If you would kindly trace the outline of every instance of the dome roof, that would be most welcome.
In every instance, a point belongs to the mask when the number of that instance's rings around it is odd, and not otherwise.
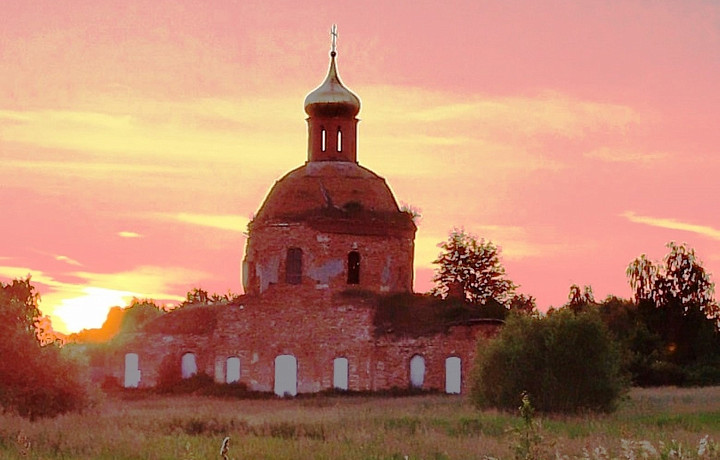
[[[414,230],[414,225],[407,214],[401,212],[385,180],[369,170],[354,163],[342,162],[310,162],[292,171],[275,183],[258,212],[253,222],[260,225],[296,222],[304,222],[316,227],[321,224],[328,231],[342,233],[368,233],[368,226],[375,228],[373,232],[382,232]]]
[[[354,117],[360,112],[360,99],[352,92],[345,87],[340,80],[336,69],[335,58],[336,54],[333,50],[331,53],[331,61],[327,77],[321,85],[306,96],[304,108],[306,112],[309,116],[328,117]]]

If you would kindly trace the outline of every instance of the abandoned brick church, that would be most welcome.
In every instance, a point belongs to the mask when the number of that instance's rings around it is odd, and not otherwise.
[[[478,337],[494,335],[497,325],[482,322],[453,324],[440,332],[401,335],[377,326],[374,316],[378,298],[400,293],[412,293],[415,226],[411,213],[401,211],[385,180],[357,163],[357,126],[361,100],[339,81],[334,43],[328,73],[323,83],[305,98],[308,128],[307,162],[284,176],[274,185],[249,226],[242,276],[245,295],[231,304],[183,308],[164,315],[124,339],[120,351],[113,358],[110,373],[127,387],[155,386],[163,363],[174,362],[183,379],[202,371],[221,383],[243,382],[251,390],[273,392],[282,396],[337,388],[354,391],[379,391],[395,387],[431,389],[453,393],[464,392]]]

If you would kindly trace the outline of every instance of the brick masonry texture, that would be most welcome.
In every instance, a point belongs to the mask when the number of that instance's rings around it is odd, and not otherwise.
[[[423,389],[445,390],[446,359],[460,358],[462,391],[466,391],[478,339],[496,335],[498,323],[471,323],[442,328],[442,332],[408,337],[377,329],[373,319],[381,296],[412,293],[415,225],[410,214],[401,211],[384,178],[357,164],[356,125],[360,102],[337,78],[333,53],[327,80],[305,100],[308,117],[308,161],[277,181],[248,227],[248,237],[243,265],[243,286],[247,294],[231,305],[205,305],[187,306],[163,316],[146,325],[141,332],[121,337],[118,352],[111,356],[106,372],[124,382],[126,353],[137,353],[140,373],[139,387],[155,386],[164,362],[176,363],[179,374],[182,356],[192,352],[199,370],[224,383],[227,376],[227,358],[234,357],[240,359],[240,382],[257,391],[275,391],[275,359],[283,354],[296,357],[295,379],[283,374],[281,379],[296,380],[296,392],[317,392],[334,387],[334,359],[345,358],[348,364],[347,381],[349,390],[370,392],[411,386],[411,360],[418,355],[424,358],[424,372],[421,384],[414,382]],[[136,382],[137,373],[131,369],[130,387]]]

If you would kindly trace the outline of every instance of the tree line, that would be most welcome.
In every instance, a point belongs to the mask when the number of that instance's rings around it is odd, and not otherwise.
[[[505,306],[506,323],[496,340],[479,343],[473,378],[473,398],[478,405],[516,408],[522,392],[530,392],[538,408],[548,410],[611,410],[628,384],[645,386],[664,385],[720,385],[720,309],[714,295],[714,284],[693,249],[684,244],[667,243],[668,252],[662,261],[651,261],[644,254],[629,262],[626,275],[634,297],[630,299],[611,296],[596,302],[591,286],[570,285],[567,303],[544,314],[538,312],[533,296],[521,296],[515,292],[517,287],[507,276],[499,258],[499,249],[490,241],[480,240],[462,230],[455,229],[441,246],[442,252],[435,261],[437,265],[433,295],[445,298],[458,297],[482,309],[493,298]]]

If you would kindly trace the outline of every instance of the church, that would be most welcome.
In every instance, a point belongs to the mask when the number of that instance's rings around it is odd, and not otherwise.
[[[486,322],[462,322],[431,333],[399,334],[390,327],[377,324],[378,300],[400,294],[412,295],[415,227],[412,214],[401,210],[384,179],[358,163],[357,130],[360,99],[341,82],[338,72],[334,27],[328,74],[320,86],[306,96],[304,104],[308,127],[307,160],[275,183],[249,225],[242,270],[242,279],[245,295],[227,305],[188,306],[163,315],[123,339],[118,352],[112,359],[110,374],[127,387],[151,387],[157,383],[162,369],[176,366],[179,378],[188,378],[200,372],[212,376],[219,383],[240,383],[254,391],[271,392],[283,396],[332,390],[367,391],[414,388],[458,394],[465,391],[478,337],[495,335],[498,325]]]

